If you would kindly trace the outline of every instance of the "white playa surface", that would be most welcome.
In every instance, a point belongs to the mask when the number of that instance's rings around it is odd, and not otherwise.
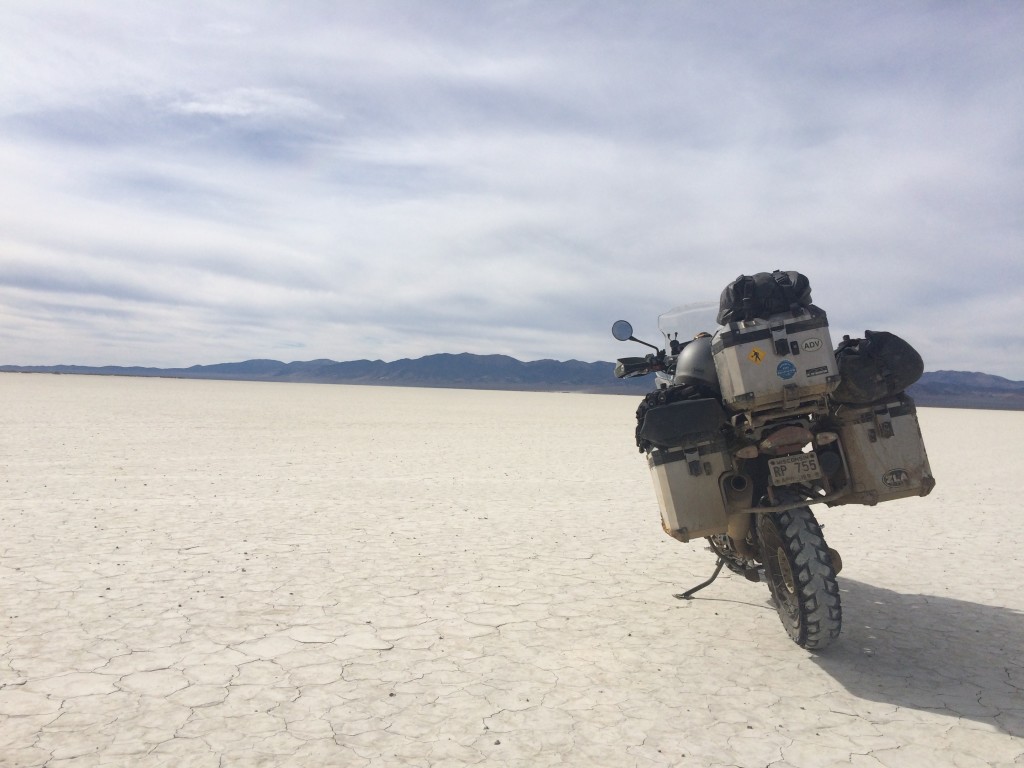
[[[741,766],[968,767],[1024,765],[1024,520],[1019,501],[1024,413],[922,409],[920,417],[938,487],[929,498],[816,511],[830,545],[842,553],[843,635],[826,654],[812,655],[791,643],[769,602],[767,587],[727,573],[691,602],[671,595],[709,576],[715,560],[702,543],[680,544],[663,535],[646,464],[633,445],[635,397],[0,374],[0,766]]]

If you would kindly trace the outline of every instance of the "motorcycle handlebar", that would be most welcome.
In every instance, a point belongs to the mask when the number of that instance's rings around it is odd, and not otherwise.
[[[622,378],[642,376],[656,371],[665,370],[665,366],[661,353],[658,356],[650,355],[643,357],[628,357],[618,359],[615,368],[614,375],[618,378]]]

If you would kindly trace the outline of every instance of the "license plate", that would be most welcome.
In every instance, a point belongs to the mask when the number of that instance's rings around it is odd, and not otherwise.
[[[812,453],[802,453],[794,455],[769,459],[768,463],[772,486],[778,486],[820,479],[822,475],[816,454]]]

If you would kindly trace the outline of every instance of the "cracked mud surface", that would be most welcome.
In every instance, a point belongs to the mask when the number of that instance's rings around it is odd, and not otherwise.
[[[791,644],[768,601],[767,586],[724,575],[691,603],[670,595],[709,576],[715,560],[700,544],[680,544],[663,535],[646,466],[631,444],[636,398],[0,374],[5,407],[0,462],[0,766],[671,766],[1024,766],[1024,614],[1021,511],[1010,495],[1007,467],[1021,464],[1013,434],[1024,426],[1024,414],[925,410],[920,415],[938,487],[931,497],[862,508],[816,510],[829,543],[842,553],[843,636],[827,653],[812,655]]]

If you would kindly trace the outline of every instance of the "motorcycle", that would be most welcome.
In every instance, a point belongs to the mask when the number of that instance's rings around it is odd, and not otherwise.
[[[686,600],[715,581],[724,568],[753,582],[767,582],[773,603],[790,638],[802,648],[822,651],[841,635],[842,609],[838,579],[843,559],[827,543],[810,505],[872,504],[912,495],[927,495],[933,484],[913,403],[902,391],[869,403],[837,403],[831,396],[841,380],[824,313],[815,307],[795,308],[783,317],[734,322],[719,328],[713,318],[717,303],[675,308],[657,318],[664,341],[662,347],[636,338],[630,323],[619,319],[611,329],[616,340],[639,342],[655,351],[644,356],[618,358],[614,376],[625,379],[655,373],[655,385],[637,409],[636,443],[648,462],[666,534],[684,543],[703,537],[718,560],[710,578],[674,597]]]

